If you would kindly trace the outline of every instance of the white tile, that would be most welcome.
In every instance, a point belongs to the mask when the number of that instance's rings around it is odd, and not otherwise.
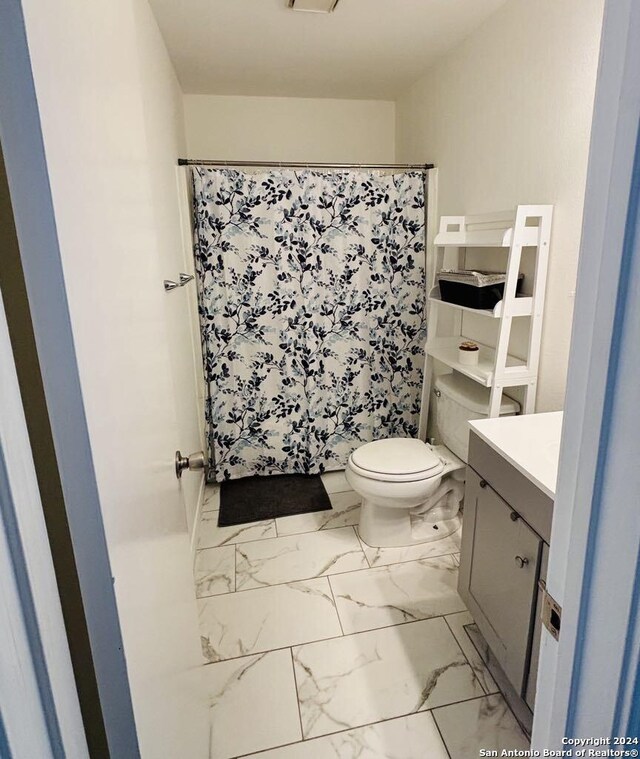
[[[458,531],[447,537],[440,540],[401,547],[383,548],[374,548],[361,541],[367,559],[371,567],[388,565],[402,562],[422,559],[449,554],[459,553],[460,547],[460,529]]]
[[[525,750],[529,748],[529,743],[502,696],[497,694],[433,710],[433,714],[452,759],[467,759],[478,756],[480,749],[496,750],[500,756],[501,750]]]
[[[330,494],[350,490],[352,489],[347,481],[343,470],[337,470],[339,471],[327,472],[321,475],[321,478],[326,491]]]
[[[357,525],[359,521],[361,497],[353,491],[348,491],[330,494],[330,500],[333,508],[329,510],[278,518],[276,520],[278,535],[287,535],[335,528],[352,525]]]
[[[203,498],[202,511],[218,511],[220,507],[220,484],[206,484]]]
[[[465,606],[457,592],[458,568],[450,555],[393,565],[333,576],[330,581],[344,633],[358,632],[401,623],[415,621],[465,610]]]
[[[470,613],[466,610],[456,614],[446,616],[446,621],[474,670],[476,676],[486,693],[491,694],[497,692],[498,688],[476,647],[477,640],[475,646],[468,632],[470,626],[475,627],[474,621]]]
[[[241,590],[288,582],[340,572],[361,569],[368,566],[356,534],[352,526],[338,529],[275,538],[248,543],[236,547],[236,589]]]
[[[356,759],[380,759],[384,757],[395,759],[448,759],[448,755],[430,711],[420,713],[321,737],[253,755],[254,759]]]
[[[341,634],[339,621],[328,582],[325,577],[311,580],[269,587],[200,599],[198,605],[203,654],[208,661],[216,661],[327,638]]]
[[[437,618],[356,634],[297,647],[293,650],[304,737],[308,738],[410,714],[483,694],[472,670],[443,618]]]
[[[218,511],[205,511],[202,515],[199,527],[197,548],[200,549],[263,539],[276,536],[275,524],[274,520],[269,520],[227,527],[217,527]]]
[[[269,748],[301,739],[301,735],[294,676],[290,650],[285,649],[205,666],[205,685],[210,707],[210,759],[226,759],[251,752]]]
[[[195,568],[196,594],[197,598],[231,592],[235,591],[235,546],[230,545],[221,547],[200,550],[196,552]]]

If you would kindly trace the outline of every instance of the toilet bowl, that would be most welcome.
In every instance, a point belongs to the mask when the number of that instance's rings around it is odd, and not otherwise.
[[[360,537],[367,544],[376,547],[398,547],[441,539],[458,529],[460,521],[456,513],[449,519],[429,519],[429,512],[420,515],[418,508],[437,492],[445,478],[459,474],[458,480],[463,479],[465,464],[444,446],[436,446],[411,438],[390,438],[372,442],[360,447],[350,457],[344,474],[350,485],[362,498],[359,528]]]
[[[359,527],[359,534],[363,541],[372,547],[396,547],[439,540],[455,532],[460,525],[459,504],[462,499],[468,446],[468,421],[488,416],[489,390],[455,372],[438,378],[434,390],[437,427],[444,444],[434,445],[412,438],[388,438],[367,443],[354,451],[349,458],[345,472],[346,480],[362,498]],[[505,396],[500,409],[501,416],[519,413],[519,403]]]

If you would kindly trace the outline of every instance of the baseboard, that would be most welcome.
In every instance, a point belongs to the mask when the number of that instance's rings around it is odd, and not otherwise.
[[[199,529],[203,507],[204,496],[205,494],[206,478],[204,473],[202,473],[199,491],[198,493],[197,506],[190,538],[190,545],[192,558],[192,562],[195,567],[196,549]]]

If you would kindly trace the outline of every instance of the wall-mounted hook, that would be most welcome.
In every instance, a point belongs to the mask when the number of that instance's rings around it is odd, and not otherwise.
[[[194,275],[192,275],[181,272],[179,275],[179,279],[178,282],[171,280],[164,280],[164,289],[168,292],[183,286],[189,282],[194,279]]]

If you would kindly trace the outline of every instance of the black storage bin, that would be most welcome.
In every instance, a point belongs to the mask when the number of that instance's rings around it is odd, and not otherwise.
[[[474,271],[449,271],[443,270],[438,276],[441,300],[450,303],[474,309],[491,310],[503,298],[506,274],[498,272]],[[516,294],[521,292],[524,276],[520,274],[517,281]]]

